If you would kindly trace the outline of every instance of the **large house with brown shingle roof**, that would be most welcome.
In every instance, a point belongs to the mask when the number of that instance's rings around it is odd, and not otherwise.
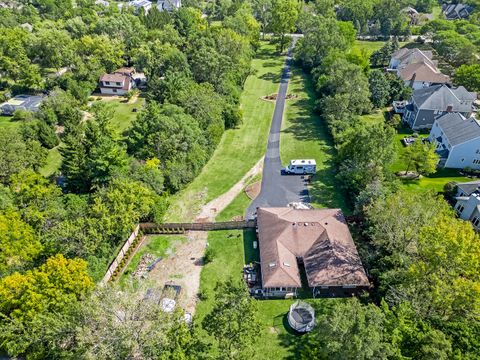
[[[295,296],[302,287],[302,276],[305,275],[308,287],[312,289],[313,296],[344,296],[357,292],[370,286],[361,261],[344,217],[340,209],[317,209],[301,210],[284,207],[286,208],[258,208],[257,213],[257,221],[260,255],[262,288],[264,297],[284,297],[288,295]]]

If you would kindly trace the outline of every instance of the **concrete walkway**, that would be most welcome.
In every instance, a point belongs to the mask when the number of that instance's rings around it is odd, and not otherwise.
[[[292,59],[292,51],[298,38],[294,36],[292,45],[288,50],[286,61],[283,71],[276,101],[264,162],[261,192],[248,208],[246,214],[247,220],[255,217],[257,207],[282,207],[291,202],[308,202],[309,200],[307,185],[302,176],[294,175],[293,176],[281,175],[282,165],[280,154],[280,135],[288,86],[291,74],[290,67]],[[287,162],[291,159],[285,159]]]

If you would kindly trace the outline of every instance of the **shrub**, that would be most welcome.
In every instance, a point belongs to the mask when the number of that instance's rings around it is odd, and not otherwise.
[[[203,261],[204,259],[204,264],[207,264],[212,262],[215,256],[215,252],[213,248],[209,246],[208,246],[205,251]]]

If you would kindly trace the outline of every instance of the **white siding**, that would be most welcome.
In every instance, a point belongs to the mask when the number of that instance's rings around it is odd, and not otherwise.
[[[451,168],[462,168],[469,167],[473,169],[480,169],[480,153],[477,153],[477,150],[480,150],[480,138],[475,139],[464,143],[453,146],[451,150],[447,161],[444,167]]]
[[[100,87],[100,90],[101,94],[116,95],[125,95],[128,91],[129,90],[122,89],[110,88]]]

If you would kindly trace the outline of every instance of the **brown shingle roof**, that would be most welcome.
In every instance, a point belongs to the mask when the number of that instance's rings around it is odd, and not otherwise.
[[[451,79],[449,77],[441,73],[437,68],[432,66],[424,61],[417,63],[413,63],[408,65],[400,70],[399,73],[400,78],[405,81],[410,81],[412,80],[417,81],[421,81],[440,84],[448,83]]]
[[[126,76],[121,74],[114,73],[112,74],[104,74],[100,77],[100,81],[103,82],[119,82],[123,84],[127,77]]]
[[[303,258],[309,286],[338,286],[347,285],[370,286],[354,243],[343,215],[340,209],[326,209],[300,210],[288,208],[260,208],[257,212],[262,278],[263,287],[301,287],[300,275],[297,263],[297,258]]]

